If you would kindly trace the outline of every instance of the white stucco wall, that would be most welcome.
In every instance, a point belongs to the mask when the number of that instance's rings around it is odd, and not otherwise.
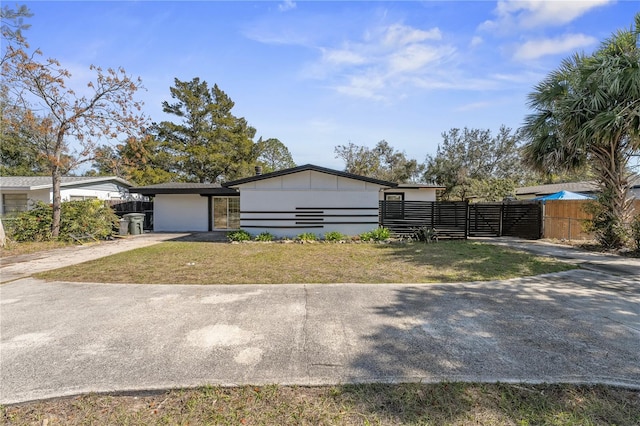
[[[294,237],[304,232],[309,232],[322,236],[327,232],[337,231],[347,235],[356,235],[376,228],[378,221],[378,205],[380,185],[313,171],[304,171],[298,173],[272,178],[240,185],[241,227],[251,233],[269,232],[278,237]],[[317,222],[312,224],[305,224],[299,222]]]
[[[158,194],[154,199],[154,231],[163,232],[188,232],[207,231],[209,218],[208,203],[208,198],[195,194]]]

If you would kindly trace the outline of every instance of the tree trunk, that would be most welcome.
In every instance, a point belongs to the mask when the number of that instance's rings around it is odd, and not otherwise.
[[[52,176],[53,212],[52,219],[51,234],[53,238],[58,238],[60,230],[61,214],[61,195],[60,191],[61,185],[61,171],[59,165],[55,164],[52,169]]]
[[[596,233],[600,242],[606,247],[617,248],[623,245],[628,236],[626,231],[630,220],[632,203],[629,194],[630,186],[627,171],[628,159],[622,151],[620,144],[614,143],[603,149],[594,150],[596,160],[594,166],[601,193],[597,200],[602,209],[596,221],[600,223],[600,227],[596,226]]]
[[[6,243],[6,237],[4,229],[2,220],[0,218],[0,247],[5,247]]]

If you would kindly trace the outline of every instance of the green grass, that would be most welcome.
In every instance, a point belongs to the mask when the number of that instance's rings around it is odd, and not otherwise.
[[[447,241],[434,244],[255,244],[241,244],[186,242],[167,242],[36,275],[42,279],[88,282],[133,283],[211,284],[338,283],[422,283],[509,279],[514,277],[535,275],[572,269],[571,265],[513,250],[470,241]]]
[[[249,386],[231,388],[209,387],[186,390],[175,390],[156,394],[120,396],[90,395],[23,404],[0,408],[0,419],[11,425],[123,424],[134,425],[161,424],[181,425],[194,424],[239,425],[471,425],[640,425],[640,392],[605,386],[441,383],[437,384],[382,384],[348,385],[327,387]]]

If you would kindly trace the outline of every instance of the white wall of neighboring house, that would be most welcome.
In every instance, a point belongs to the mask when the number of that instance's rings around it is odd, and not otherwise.
[[[209,220],[208,198],[195,194],[157,194],[154,199],[154,231],[163,232],[207,232]]]
[[[114,200],[128,197],[128,190],[113,183],[99,183],[85,186],[67,187],[63,186],[60,191],[62,201],[66,201],[86,199]],[[38,201],[49,203],[53,203],[53,191],[47,188],[41,189],[8,190],[0,188],[0,212],[4,212],[4,198],[3,194],[21,194],[26,195],[29,209]]]
[[[29,191],[25,190],[4,190],[0,191],[0,213],[5,213],[4,198],[5,200],[4,194],[18,194],[25,195],[27,200],[27,205],[30,209],[37,201],[41,201],[47,203],[51,203],[52,201],[49,189],[41,189],[39,190],[33,190]]]
[[[376,184],[310,170],[279,176],[238,185],[240,191],[241,227],[253,234],[268,232],[277,237],[294,237],[305,231],[321,236],[330,231],[337,231],[347,235],[355,235],[377,228],[379,191],[383,188]]]

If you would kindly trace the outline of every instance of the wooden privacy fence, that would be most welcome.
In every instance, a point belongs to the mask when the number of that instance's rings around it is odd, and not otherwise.
[[[540,202],[523,201],[523,202],[469,204],[465,202],[388,201],[380,201],[379,220],[379,225],[390,229],[395,235],[406,236],[413,235],[417,228],[426,227],[435,230],[439,238],[465,239],[469,236],[513,236],[531,239],[542,238],[542,206]]]
[[[126,214],[131,213],[144,213],[145,217],[143,227],[146,230],[153,230],[153,202],[145,201],[139,201],[135,200],[131,201],[117,200],[110,200],[105,202],[114,210],[115,214],[121,217]]]
[[[592,215],[586,212],[585,208],[592,200],[547,200],[544,205],[544,219],[543,234],[544,238],[572,240],[584,240],[593,238],[593,234],[585,230],[586,223],[592,219]],[[640,200],[636,199],[634,202],[634,214],[640,214]]]

